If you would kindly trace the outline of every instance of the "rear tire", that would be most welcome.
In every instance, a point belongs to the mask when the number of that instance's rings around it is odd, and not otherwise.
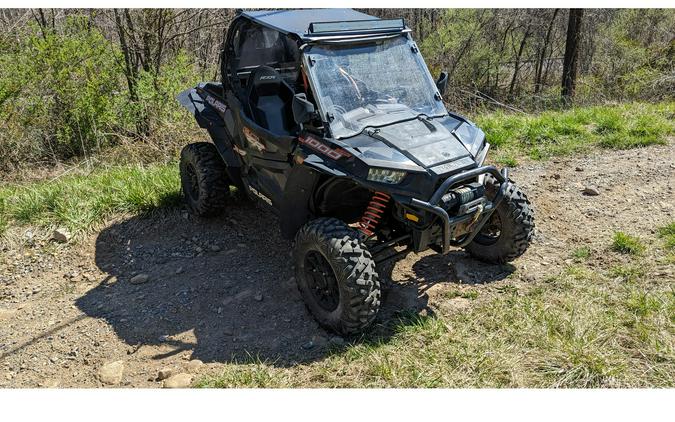
[[[477,259],[490,263],[503,263],[511,261],[522,255],[528,249],[534,230],[534,213],[530,202],[525,194],[512,182],[508,181],[504,198],[493,214],[470,244],[466,246],[466,251]],[[499,185],[494,177],[486,175],[486,189],[488,197],[493,198],[496,194]]]
[[[374,262],[370,253],[361,241],[358,233],[343,222],[334,218],[319,218],[308,223],[300,229],[296,236],[293,258],[295,266],[296,279],[300,293],[309,311],[323,327],[345,335],[355,334],[361,331],[372,323],[380,309],[380,285]]]
[[[189,211],[196,215],[204,217],[219,215],[224,210],[229,192],[229,179],[226,171],[226,167],[214,144],[206,142],[200,142],[186,145],[181,152],[180,161],[180,175],[183,194]]]

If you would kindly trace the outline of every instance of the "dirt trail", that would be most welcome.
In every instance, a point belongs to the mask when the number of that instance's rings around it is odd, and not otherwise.
[[[329,344],[343,341],[320,329],[305,309],[294,284],[290,262],[290,243],[280,238],[276,217],[256,204],[233,204],[225,217],[207,221],[195,220],[181,210],[168,211],[150,218],[131,217],[116,220],[96,234],[71,246],[48,244],[0,251],[0,387],[34,387],[38,386],[89,387],[112,385],[143,387],[161,385],[156,379],[159,369],[170,368],[191,374],[218,373],[222,365],[256,356],[280,366],[291,366],[323,359]],[[555,160],[545,163],[528,163],[512,171],[512,176],[528,194],[535,204],[537,232],[531,249],[512,265],[492,266],[471,261],[461,250],[445,256],[412,254],[397,264],[394,274],[397,283],[387,295],[377,323],[384,324],[396,311],[409,310],[424,312],[442,310],[449,305],[441,293],[459,283],[502,283],[511,274],[511,282],[530,282],[556,273],[569,260],[570,252],[583,244],[596,251],[606,250],[614,229],[653,239],[656,228],[675,220],[675,146],[664,146],[617,152],[597,152],[588,157]],[[673,281],[673,268],[649,268],[654,275]],[[583,188],[593,185],[601,192],[598,196],[582,195]],[[139,273],[149,276],[146,282],[134,285],[130,280]],[[599,254],[595,260],[612,260],[611,255]],[[119,360],[123,364],[109,366],[101,373],[103,365]]]

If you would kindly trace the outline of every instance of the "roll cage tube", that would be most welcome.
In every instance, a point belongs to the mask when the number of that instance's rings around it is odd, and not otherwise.
[[[232,91],[240,101],[244,100],[246,87],[242,85],[240,75],[240,70],[246,68],[252,70],[260,66],[272,64],[268,61],[264,62],[263,61],[243,67],[239,67],[242,55],[241,52],[237,53],[235,43],[237,36],[245,28],[247,33],[250,29],[247,25],[265,31],[273,31],[273,29],[256,22],[243,15],[239,15],[232,23],[229,28],[225,38],[225,45],[221,53],[221,78],[224,89]],[[295,34],[278,32],[279,37],[286,37],[284,43],[286,58],[293,54],[287,50],[290,42],[301,56],[301,42]],[[274,67],[278,70],[286,69],[287,70],[291,68],[277,65],[289,64],[292,62],[280,60],[274,63]],[[300,60],[293,60],[293,69],[298,70],[301,62]]]

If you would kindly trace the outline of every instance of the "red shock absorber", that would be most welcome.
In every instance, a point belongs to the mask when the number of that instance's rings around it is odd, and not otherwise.
[[[359,230],[368,237],[372,236],[374,234],[373,230],[375,229],[384,213],[391,197],[387,194],[382,192],[375,192],[372,197],[366,209],[359,222]]]

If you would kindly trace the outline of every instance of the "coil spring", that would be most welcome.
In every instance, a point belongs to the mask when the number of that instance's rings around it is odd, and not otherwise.
[[[389,202],[390,198],[388,194],[381,192],[375,192],[361,218],[359,224],[359,230],[365,235],[369,237],[374,234],[373,230],[375,229],[381,218]]]

